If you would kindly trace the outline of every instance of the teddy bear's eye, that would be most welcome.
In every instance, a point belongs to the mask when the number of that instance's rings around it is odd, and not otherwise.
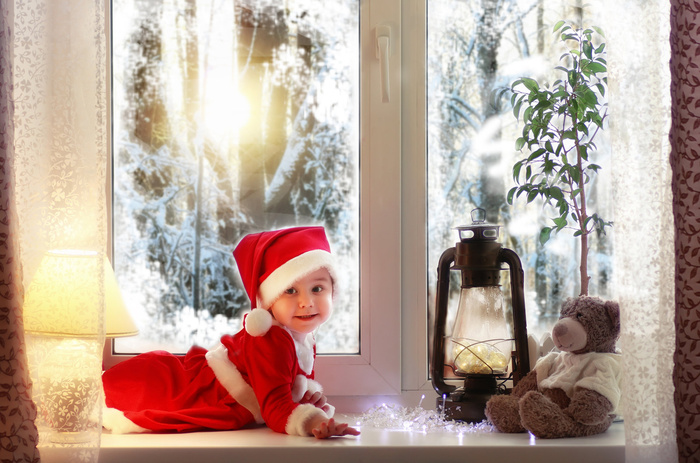
[[[575,317],[576,317],[577,320],[579,320],[583,318],[583,315],[580,313],[576,313]]]

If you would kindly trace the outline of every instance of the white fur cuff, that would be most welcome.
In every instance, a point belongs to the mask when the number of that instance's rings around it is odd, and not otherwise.
[[[307,429],[309,422],[316,417],[321,416],[325,419],[329,419],[325,412],[311,404],[303,404],[298,406],[297,406],[288,418],[285,428],[285,432],[289,435],[306,436],[312,436],[311,429]]]
[[[149,430],[137,425],[123,415],[125,414],[121,411],[113,408],[103,408],[102,424],[104,428],[110,431],[114,434],[140,433],[149,432]]]

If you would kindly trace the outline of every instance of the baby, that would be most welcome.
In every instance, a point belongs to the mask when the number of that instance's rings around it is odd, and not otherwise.
[[[257,423],[266,425],[277,432],[321,438],[359,434],[358,430],[333,420],[334,409],[327,401],[320,384],[314,380],[315,330],[331,316],[336,277],[328,242],[323,227],[298,227],[246,235],[233,252],[253,310],[244,318],[244,328],[235,335],[224,335],[217,346],[209,351],[195,345],[183,358],[161,351],[144,353],[117,365],[103,373],[103,380],[107,407],[103,415],[103,426],[113,432],[181,431],[238,429]]]

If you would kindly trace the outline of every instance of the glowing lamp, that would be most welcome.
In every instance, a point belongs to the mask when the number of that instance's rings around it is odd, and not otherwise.
[[[139,333],[127,311],[111,267],[106,257],[99,252],[80,250],[55,250],[46,253],[26,292],[23,311],[25,331],[45,341],[42,345],[47,349],[37,368],[38,386],[40,393],[39,409],[51,429],[50,438],[53,442],[78,443],[90,440],[89,429],[98,425],[93,418],[101,396],[101,376],[103,335],[102,320],[107,337],[129,336]]]
[[[444,251],[439,261],[435,313],[435,320],[431,370],[433,387],[439,395],[437,402],[438,409],[444,411],[445,418],[474,422],[483,421],[485,404],[491,396],[505,389],[504,384],[511,378],[515,384],[530,370],[527,341],[522,265],[516,253],[497,242],[500,226],[484,223],[485,211],[479,208],[472,211],[472,225],[458,227],[460,240],[455,246]],[[451,335],[446,335],[446,330],[450,285],[450,274],[453,270],[461,273],[461,285],[457,311]],[[503,264],[507,265],[510,275],[513,329],[508,326],[503,295],[499,283]],[[458,379],[464,379],[460,388],[446,382],[445,367]]]

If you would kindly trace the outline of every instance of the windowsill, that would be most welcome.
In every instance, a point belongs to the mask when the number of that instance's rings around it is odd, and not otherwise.
[[[520,463],[551,461],[611,463],[624,462],[624,429],[622,423],[614,423],[608,431],[596,436],[568,439],[541,440],[532,438],[527,434],[478,433],[461,435],[448,432],[435,432],[421,433],[361,427],[362,436],[338,438],[322,441],[311,438],[295,437],[276,433],[264,427],[246,430],[179,434],[155,434],[113,435],[103,432],[99,463],[152,463],[163,462],[172,463],[197,461],[211,463],[237,461],[283,461],[288,462],[331,461],[338,463],[353,461],[372,462],[401,461],[407,462],[470,461],[508,462],[513,461]],[[353,422],[353,417],[346,417],[348,422]]]

